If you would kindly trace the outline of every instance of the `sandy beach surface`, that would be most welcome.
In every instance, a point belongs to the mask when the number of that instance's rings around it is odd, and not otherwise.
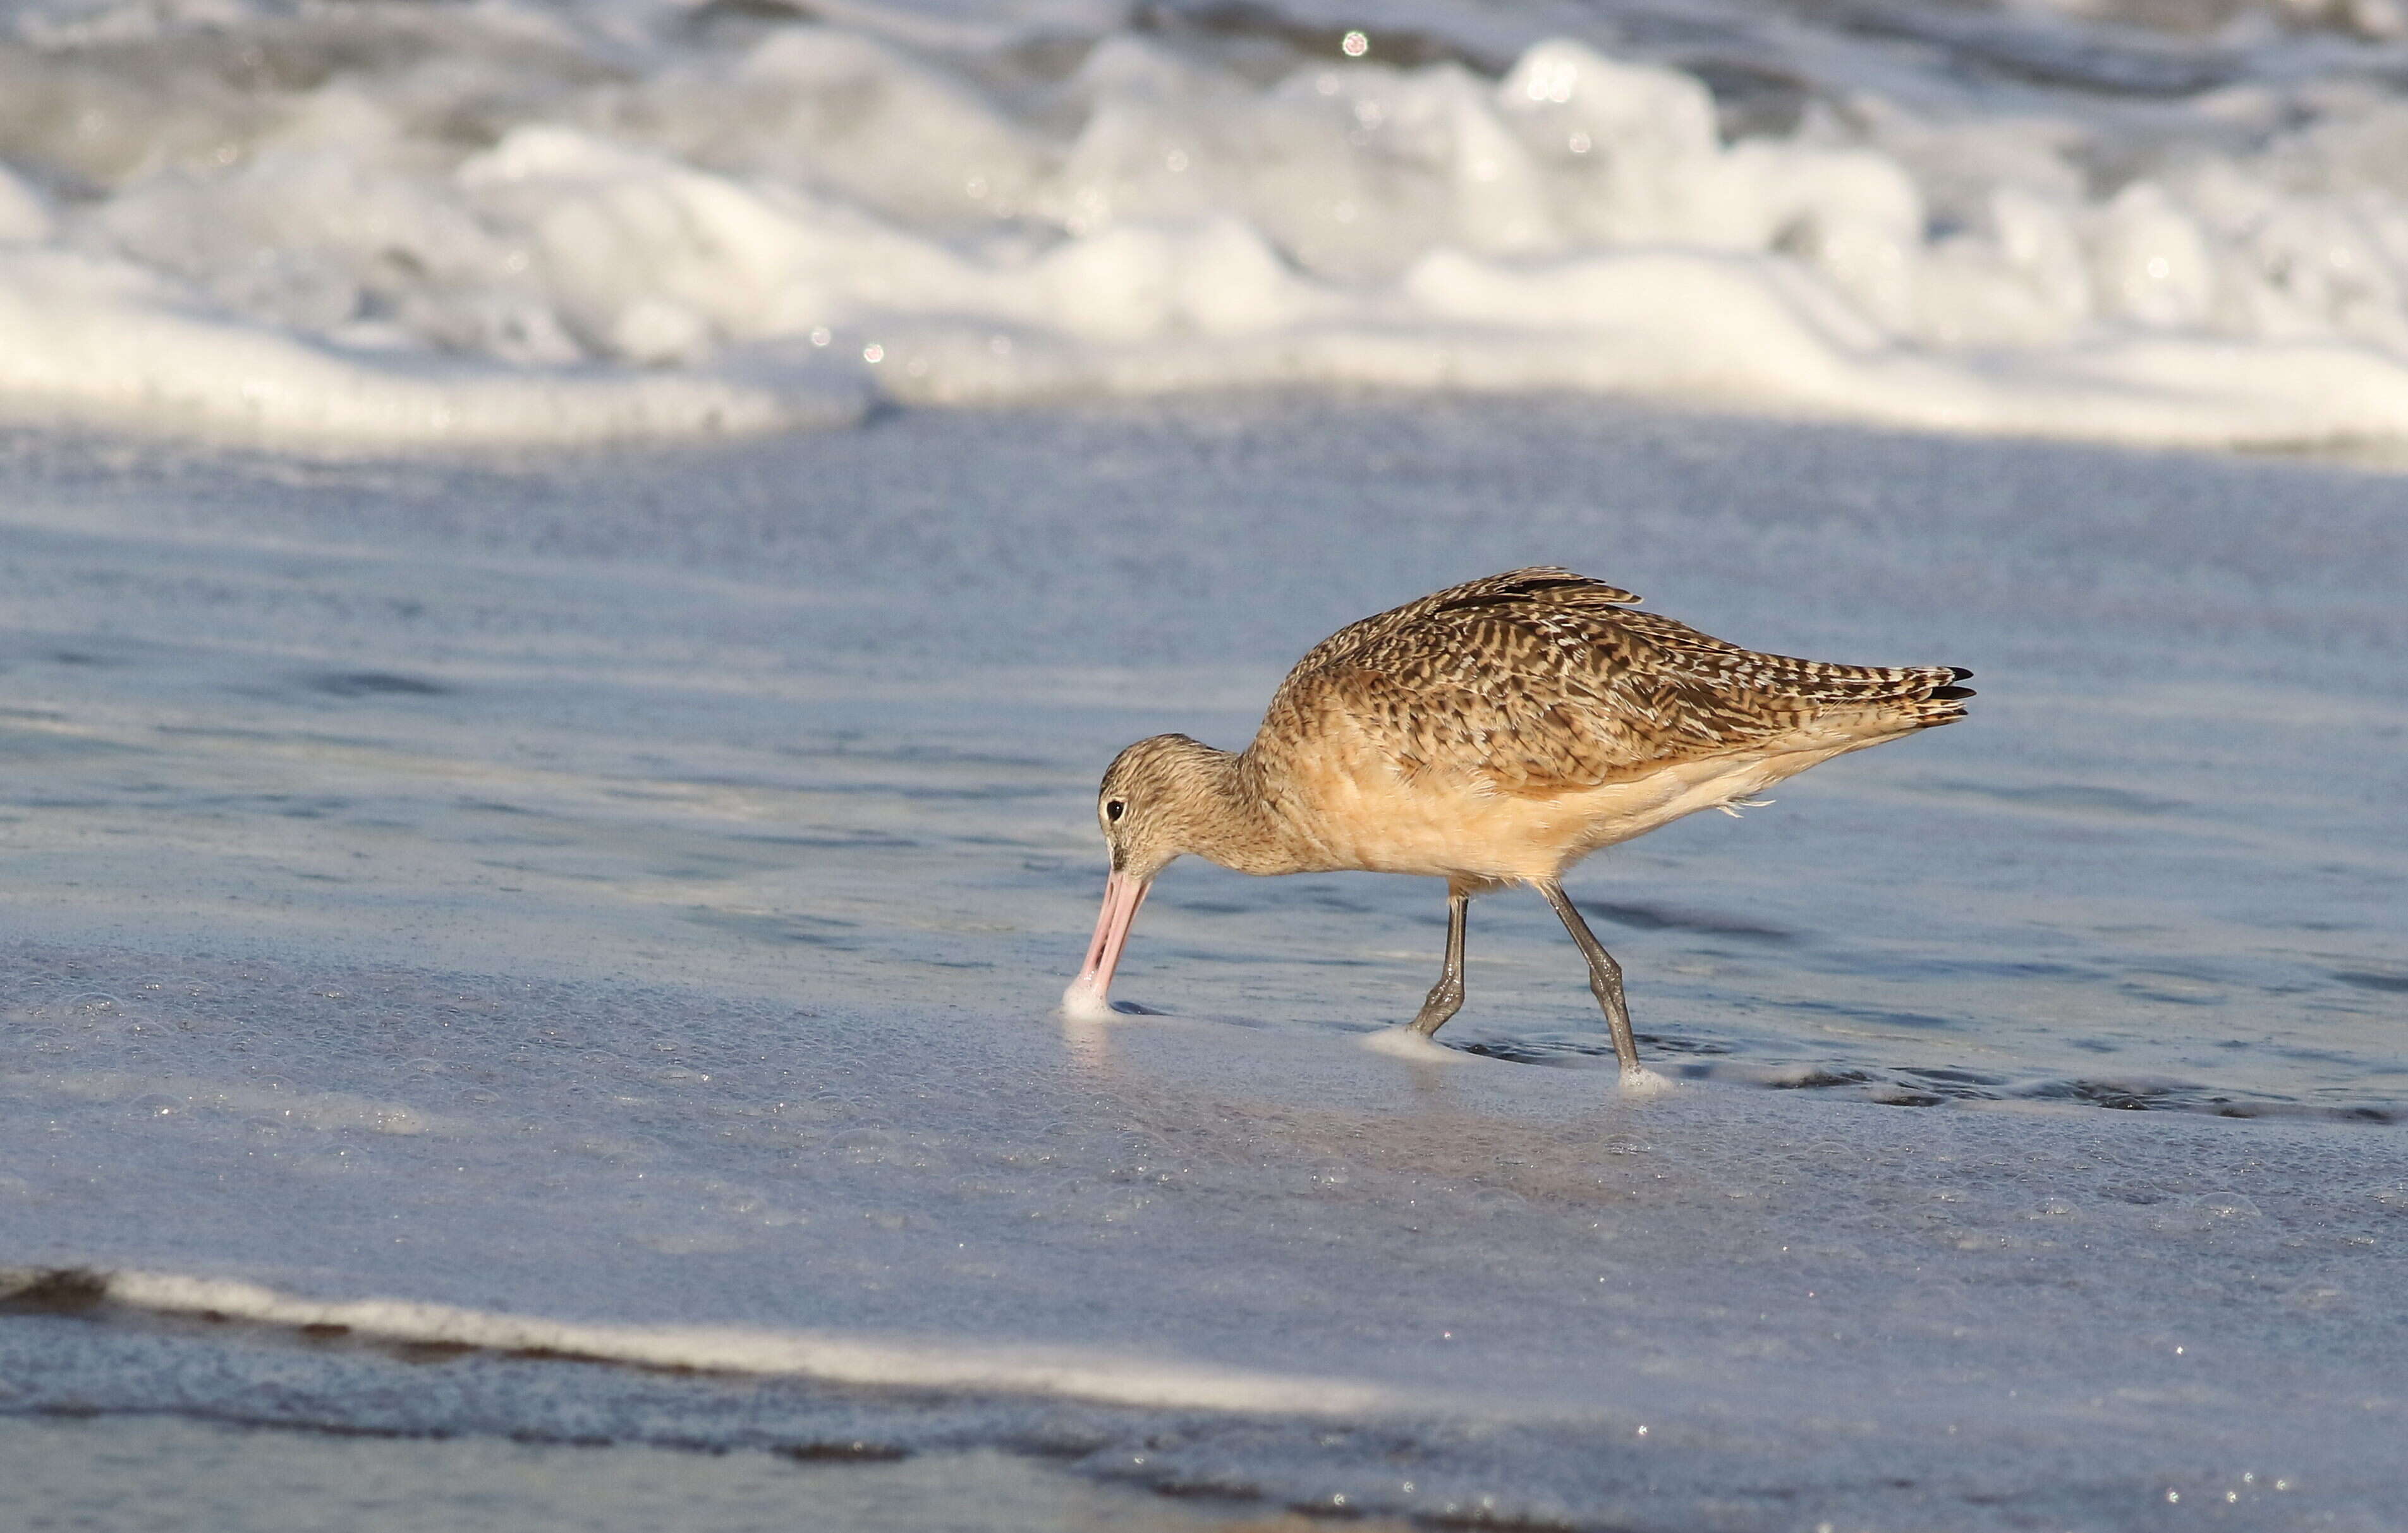
[[[1665,1528],[2384,1527],[2401,1505],[2405,1087],[2400,481],[2335,465],[1894,435],[1581,400],[1243,394],[1023,410],[884,413],[854,432],[502,460],[332,460],[47,432],[2,443],[0,1268],[0,1502],[11,1523],[73,1504],[101,1526],[182,1483],[236,1506],[209,1526],[308,1526],[306,1507],[392,1505],[392,1527],[600,1526],[690,1496],[698,1526],[1202,1526],[1293,1509],[1552,1526]],[[1738,642],[1837,659],[1968,665],[1982,693],[1969,724],[1817,768],[1740,822],[1699,816],[1586,865],[1572,889],[1627,969],[1642,1048],[1674,1089],[1625,1096],[1573,953],[1535,897],[1475,907],[1469,1005],[1426,1057],[1374,1049],[1434,976],[1444,901],[1418,881],[1169,870],[1140,922],[1120,992],[1154,1013],[1082,1025],[1054,1011],[1101,887],[1093,783],[1120,743],[1166,728],[1236,746],[1288,659],[1342,622],[1457,579],[1541,559],[1589,570]]]
[[[890,1533],[1025,1533],[1118,1529],[1138,1533],[1301,1533],[1317,1524],[1301,1515],[1210,1499],[1172,1499],[1074,1475],[1037,1459],[988,1450],[942,1451],[897,1461],[834,1462],[621,1445],[606,1448],[489,1440],[344,1438],[149,1415],[0,1420],[0,1454],[12,1525],[27,1533],[105,1533],[167,1526],[300,1533],[337,1526],[378,1528],[380,1533],[652,1533],[676,1526],[730,1533],[810,1527]],[[1383,1518],[1352,1523],[1370,1533],[1410,1526]]]

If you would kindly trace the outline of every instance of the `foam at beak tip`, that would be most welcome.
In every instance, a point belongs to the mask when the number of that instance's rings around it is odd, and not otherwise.
[[[1086,1022],[1111,1020],[1120,1015],[1113,1008],[1104,993],[1092,985],[1082,977],[1072,981],[1063,994],[1061,1007],[1063,1013],[1072,1020]]]

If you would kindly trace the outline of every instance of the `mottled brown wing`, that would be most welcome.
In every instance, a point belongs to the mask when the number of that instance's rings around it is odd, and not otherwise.
[[[1316,717],[1342,712],[1389,752],[1408,780],[1434,769],[1471,773],[1502,793],[1550,794],[1645,774],[1673,762],[1764,747],[1841,714],[1876,730],[1949,722],[1962,715],[1960,673],[1950,667],[1887,668],[1839,666],[1747,651],[1666,618],[1629,609],[1637,595],[1559,568],[1534,566],[1469,582],[1352,624],[1309,652],[1283,683],[1271,709],[1310,734]]]

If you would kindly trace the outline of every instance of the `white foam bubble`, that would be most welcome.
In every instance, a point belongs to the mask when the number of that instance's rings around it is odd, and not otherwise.
[[[1420,1064],[1463,1065],[1476,1062],[1479,1057],[1443,1045],[1408,1026],[1397,1026],[1361,1035],[1357,1040],[1363,1049]]]
[[[1640,1097],[1653,1097],[1671,1094],[1679,1089],[1676,1082],[1643,1065],[1620,1070],[1618,1084],[1624,1095]]]

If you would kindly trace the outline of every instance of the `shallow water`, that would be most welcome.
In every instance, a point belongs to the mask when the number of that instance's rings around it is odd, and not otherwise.
[[[1225,396],[1171,407],[885,415],[864,431],[701,451],[452,465],[301,462],[48,436],[9,440],[1,683],[9,925],[0,1039],[0,1266],[17,1269],[0,1335],[0,1410],[158,1411],[355,1431],[772,1449],[831,1443],[1056,1455],[1080,1473],[1296,1507],[1642,1527],[2180,1526],[2223,1507],[2244,1526],[2375,1526],[2398,1500],[2400,1210],[2408,1206],[2399,742],[2407,719],[2397,480],[2330,466],[1918,438],[1568,403]],[[1442,937],[1442,893],[1414,881],[1170,870],[1140,922],[1121,993],[1159,1013],[1092,1027],[1052,1012],[1101,886],[1092,783],[1120,743],[1168,727],[1238,745],[1285,663],[1340,623],[1460,578],[1543,559],[1598,573],[1729,639],[1836,659],[1969,665],[1982,692],[1968,724],[1819,767],[1739,823],[1701,816],[1593,861],[1572,886],[1627,969],[1643,1050],[1677,1089],[1622,1095],[1574,955],[1536,899],[1498,895],[1474,909],[1469,1002],[1435,1063],[1363,1048],[1419,1003]]]

